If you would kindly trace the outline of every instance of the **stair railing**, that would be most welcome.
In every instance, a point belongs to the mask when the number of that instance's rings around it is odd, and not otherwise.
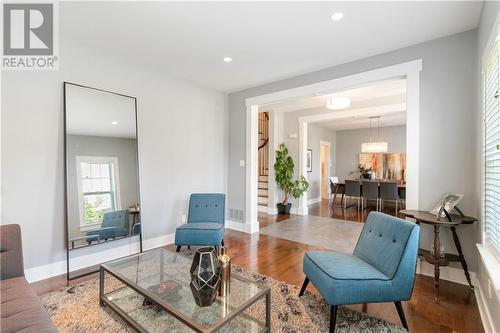
[[[269,137],[269,116],[268,112],[259,113],[259,119],[258,124],[259,136],[258,159],[259,159],[258,172],[259,176],[267,176],[268,174],[269,151],[268,147]]]

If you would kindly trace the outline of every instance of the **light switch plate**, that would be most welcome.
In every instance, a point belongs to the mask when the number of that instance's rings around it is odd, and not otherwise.
[[[240,167],[244,167],[245,165],[245,160],[240,160]]]
[[[185,214],[184,213],[181,217],[181,221],[183,225],[184,224],[187,222],[187,218]]]

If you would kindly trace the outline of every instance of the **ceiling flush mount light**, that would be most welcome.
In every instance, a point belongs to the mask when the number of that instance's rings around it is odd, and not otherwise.
[[[345,109],[350,107],[351,103],[351,100],[347,97],[332,97],[327,100],[327,107],[328,109],[339,110]]]
[[[232,58],[230,57],[224,57],[223,61],[228,63],[232,61]]]
[[[383,141],[379,141],[380,121],[380,116],[376,116],[374,117],[370,117],[370,137],[369,142],[362,143],[361,146],[361,152],[364,153],[384,153],[388,151],[388,143]],[[378,121],[377,128],[377,141],[372,140],[372,123],[373,119]]]
[[[118,121],[112,121],[111,124],[113,125],[117,125],[118,123]]]
[[[342,19],[344,15],[342,12],[335,12],[331,17],[332,21],[338,21],[342,20]]]

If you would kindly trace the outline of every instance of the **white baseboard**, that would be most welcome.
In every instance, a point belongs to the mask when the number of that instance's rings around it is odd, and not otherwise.
[[[29,283],[34,282],[41,280],[46,279],[53,277],[61,275],[66,274],[66,261],[60,261],[42,266],[32,267],[34,268],[25,269],[25,276]]]
[[[70,251],[71,261],[70,271],[74,271],[88,267],[111,260],[116,259],[139,252],[139,242],[133,238],[129,238],[99,245],[92,246]],[[25,276],[29,283],[34,282],[65,274],[67,262],[64,260],[49,264],[25,269]],[[151,239],[143,240],[143,250],[148,250],[170,244],[174,242],[174,233],[156,237]]]
[[[311,205],[313,204],[320,203],[322,199],[320,198],[322,197],[316,197],[318,198],[308,199],[307,201],[307,205]]]
[[[143,240],[143,250],[146,251],[157,248],[165,246],[171,244],[173,244],[175,240],[175,233],[172,233],[152,238],[145,240]]]
[[[454,282],[465,285],[468,285],[464,272],[461,268],[456,268],[448,266],[440,267],[440,279],[446,280]],[[434,277],[434,266],[430,264],[419,259],[417,262],[417,273],[420,274]],[[469,272],[471,279],[473,285],[475,285],[477,280],[475,272]]]
[[[247,233],[258,233],[259,231],[259,222],[257,221],[253,223],[250,223],[238,222],[230,220],[226,220],[226,228],[230,229]]]

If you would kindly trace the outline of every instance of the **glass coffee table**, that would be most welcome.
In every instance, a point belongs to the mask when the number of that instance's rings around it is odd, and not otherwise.
[[[233,272],[231,278],[229,295],[223,298],[218,296],[212,306],[200,307],[196,303],[190,287],[190,270],[192,259],[164,249],[157,249],[103,264],[100,268],[100,281],[99,296],[101,305],[107,305],[139,332],[250,332],[270,332],[271,318],[271,295],[270,288],[239,276]],[[262,322],[256,317],[265,318]]]

